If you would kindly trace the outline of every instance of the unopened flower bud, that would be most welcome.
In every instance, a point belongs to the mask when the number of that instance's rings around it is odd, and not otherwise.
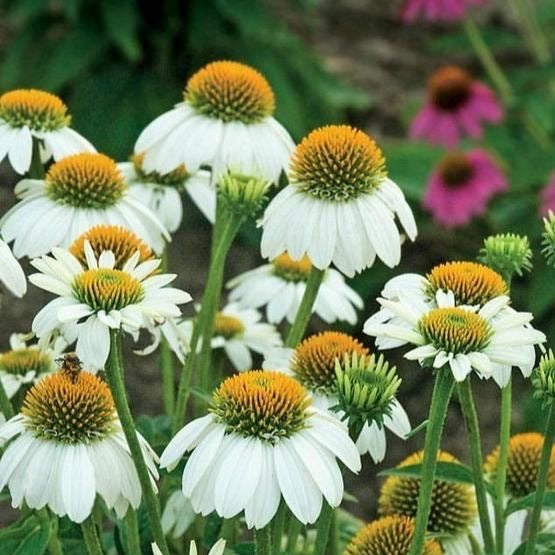
[[[526,236],[522,236],[511,233],[490,236],[485,239],[484,244],[477,259],[481,262],[492,268],[499,273],[508,281],[515,275],[522,276],[525,271],[530,271],[532,267],[531,259],[532,255],[528,238]]]

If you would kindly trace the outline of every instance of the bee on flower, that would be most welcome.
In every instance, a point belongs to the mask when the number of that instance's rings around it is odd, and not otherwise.
[[[82,523],[91,513],[98,495],[109,509],[114,509],[119,519],[123,518],[129,506],[137,510],[141,501],[141,486],[114,405],[108,386],[98,377],[80,369],[80,362],[69,354],[60,371],[48,375],[34,385],[25,397],[21,412],[0,427],[0,440],[7,445],[0,459],[0,488],[8,487],[13,507],[20,507],[24,504],[33,509],[47,507],[58,516],[68,516],[73,522]],[[139,442],[152,480],[158,479],[157,457],[144,438],[138,434]],[[66,407],[62,412],[58,407]]]
[[[315,522],[322,510],[323,498],[332,507],[339,506],[343,496],[343,479],[336,457],[352,472],[360,471],[360,458],[355,445],[349,437],[346,426],[337,419],[313,406],[307,392],[301,384],[292,378],[278,372],[248,371],[226,379],[213,394],[207,415],[190,422],[175,435],[161,455],[161,467],[172,471],[186,452],[191,451],[183,472],[182,492],[198,514],[207,515],[214,511],[223,518],[231,518],[243,512],[248,528],[262,529],[274,518],[282,498],[297,520],[304,524]]]
[[[272,117],[275,107],[274,93],[263,75],[253,68],[233,61],[217,61],[204,66],[189,79],[183,94],[183,102],[177,104],[174,109],[158,117],[143,130],[135,144],[135,154],[144,154],[143,168],[148,172],[155,172],[164,175],[183,165],[194,174],[203,165],[209,165],[216,176],[229,169],[240,170],[243,174],[263,177],[277,184],[281,172],[286,168],[294,144],[287,131]]]
[[[70,344],[76,341],[76,353],[87,368],[94,370],[103,368],[110,350],[110,330],[122,330],[136,338],[141,329],[150,330],[170,319],[179,317],[181,313],[178,305],[191,301],[191,296],[182,290],[166,286],[176,278],[175,274],[163,274],[156,272],[162,261],[152,258],[141,261],[141,252],[137,249],[118,270],[116,256],[112,250],[103,251],[97,257],[88,239],[82,244],[86,263],[82,263],[77,256],[64,249],[54,248],[51,256],[45,256],[32,260],[32,265],[39,271],[28,278],[36,286],[55,294],[57,298],[49,302],[34,318],[32,327],[38,338],[48,337],[55,332],[62,333]]]
[[[262,257],[272,260],[286,252],[294,260],[299,260],[306,254],[317,269],[325,270],[333,263],[340,271],[349,277],[373,265],[377,255],[389,268],[395,266],[400,262],[401,238],[394,217],[398,217],[410,240],[415,240],[417,230],[413,215],[400,188],[388,177],[384,157],[381,150],[371,138],[361,131],[348,126],[331,125],[314,130],[297,147],[292,156],[288,172],[289,184],[276,195],[266,209],[261,224],[263,231],[261,246]]]
[[[48,253],[55,247],[67,247],[80,235],[95,225],[106,224],[115,224],[131,229],[156,251],[161,252],[165,244],[170,238],[167,231],[150,209],[130,195],[129,188],[116,164],[111,158],[99,153],[82,153],[66,157],[51,165],[44,179],[22,179],[14,190],[20,200],[0,219],[0,230],[6,242],[14,241],[13,252],[18,258],[23,256],[34,257]]]
[[[95,152],[95,149],[89,141],[70,128],[71,118],[67,111],[67,107],[60,98],[50,93],[35,89],[17,89],[5,93],[0,96],[0,162],[7,156],[12,168],[19,174],[23,175],[29,171],[33,154],[33,141],[39,141],[40,160],[44,163],[53,157],[56,162],[69,155],[84,152]]]

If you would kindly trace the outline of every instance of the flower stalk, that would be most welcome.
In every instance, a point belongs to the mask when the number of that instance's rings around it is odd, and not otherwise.
[[[547,417],[547,421],[544,436],[544,441],[540,461],[534,504],[530,523],[529,534],[526,546],[525,555],[534,555],[537,538],[540,525],[540,521],[548,478],[551,457],[555,435],[555,409],[553,403],[550,403]]]
[[[470,377],[467,377],[465,381],[457,385],[460,404],[468,435],[474,481],[480,524],[486,553],[493,553],[495,550],[495,544],[490,521],[487,503],[487,494],[482,466],[483,462],[479,424],[478,417],[474,403],[470,381]]]
[[[45,174],[43,165],[41,160],[40,151],[40,140],[35,137],[31,140],[33,141],[32,153],[31,164],[29,168],[29,177],[32,179],[43,179]]]
[[[269,524],[261,529],[255,529],[254,533],[255,539],[255,555],[272,555],[272,543],[271,524]]]
[[[110,330],[110,352],[106,367],[106,374],[123,431],[125,435],[141,486],[143,498],[147,510],[149,522],[154,540],[164,555],[169,555],[168,549],[160,521],[160,509],[158,499],[154,490],[145,460],[139,442],[134,422],[128,404],[123,375],[121,348],[121,336],[119,330]]]
[[[313,266],[307,280],[304,294],[293,323],[289,331],[285,342],[287,347],[295,347],[301,341],[311,316],[313,307],[326,270],[321,270]]]
[[[503,553],[504,543],[504,532],[505,524],[504,505],[509,448],[511,424],[512,386],[511,379],[506,386],[502,388],[501,397],[501,418],[499,448],[499,457],[495,485],[495,502],[494,506],[495,522],[496,547],[498,552]]]
[[[103,550],[99,539],[98,534],[94,520],[93,516],[91,514],[81,525],[81,529],[83,534],[83,538],[89,555],[103,555]]]
[[[324,501],[317,525],[317,533],[314,546],[313,555],[324,555],[330,538],[330,534],[334,518],[335,508],[331,507],[328,503]]]
[[[431,506],[431,499],[440,443],[449,403],[454,386],[454,379],[449,368],[444,367],[437,371],[430,407],[424,447],[422,470],[417,513],[415,523],[415,530],[410,550],[408,555],[421,555],[424,544]]]

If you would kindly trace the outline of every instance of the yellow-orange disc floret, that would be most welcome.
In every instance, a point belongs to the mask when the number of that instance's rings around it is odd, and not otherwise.
[[[286,252],[276,258],[272,261],[273,273],[287,281],[296,282],[306,281],[311,272],[312,266],[311,262],[308,256],[304,256],[300,259],[296,261],[291,258]]]
[[[113,400],[108,386],[98,377],[87,372],[75,372],[59,371],[42,379],[31,388],[24,400],[22,414],[26,417],[25,426],[37,437],[47,440],[52,440],[64,443],[87,443],[104,438],[113,431],[116,420],[116,415]]]
[[[121,226],[107,225],[99,225],[91,228],[76,239],[69,248],[70,253],[77,258],[85,268],[87,265],[84,248],[85,241],[88,241],[97,259],[103,251],[111,251],[115,257],[115,269],[121,269],[127,260],[138,251],[140,255],[139,262],[143,262],[154,258],[152,250],[136,235],[131,231]]]
[[[509,495],[516,498],[523,497],[534,492],[536,488],[538,476],[540,459],[544,441],[543,434],[533,432],[514,435],[510,438],[507,471],[506,490]],[[484,468],[488,480],[495,483],[499,456],[499,446],[487,456]],[[547,489],[555,489],[555,451],[552,451],[548,473]]]
[[[467,71],[460,67],[456,66],[445,66],[436,71],[430,79],[428,87],[430,100],[434,105],[443,110],[450,111],[456,111],[466,102],[471,93],[473,82],[473,78]]]
[[[115,205],[125,194],[127,187],[119,170],[114,160],[100,153],[81,153],[65,157],[51,166],[45,178],[46,190],[49,197],[59,203],[81,208],[102,209]]]
[[[473,262],[461,261],[454,261],[435,266],[426,276],[429,283],[427,292],[432,298],[438,290],[452,291],[457,305],[482,305],[496,297],[508,294],[508,287],[501,275],[485,265]]]
[[[437,349],[454,354],[464,354],[481,351],[487,346],[492,334],[492,329],[486,320],[477,314],[461,308],[454,307],[452,308],[439,308],[433,309],[420,318],[417,325],[419,331],[424,338],[426,344],[430,344]]]
[[[180,190],[184,187],[186,181],[190,176],[185,166],[182,164],[178,166],[173,170],[164,174],[161,174],[155,171],[148,172],[143,168],[144,157],[144,153],[140,153],[132,156],[131,158],[137,177],[137,181],[163,186],[173,187]]]
[[[4,93],[0,97],[0,119],[6,121],[10,126],[19,128],[26,126],[35,131],[53,131],[69,125],[71,119],[67,112],[67,108],[60,98],[50,93],[35,89],[18,89]]]
[[[288,437],[304,427],[307,416],[306,411],[311,402],[306,391],[301,384],[289,376],[276,372],[252,370],[227,378],[214,393],[209,410],[215,415],[216,419],[225,424],[228,433],[236,433],[246,437],[255,437],[273,443],[281,437]]]
[[[296,147],[290,163],[289,176],[291,183],[301,191],[323,200],[346,201],[373,190],[387,175],[383,153],[376,143],[364,132],[345,125],[331,125],[314,130]]]
[[[30,371],[36,372],[36,375],[49,371],[52,365],[52,359],[49,354],[36,348],[22,348],[8,351],[4,353],[0,354],[0,370],[15,375],[24,375]]]
[[[244,330],[244,326],[240,319],[220,312],[218,312],[215,317],[214,324],[214,335],[222,336],[227,339],[240,335]]]
[[[188,81],[184,94],[184,98],[198,113],[227,122],[238,121],[247,124],[257,123],[272,115],[275,108],[275,100],[273,92],[265,77],[252,67],[234,61],[217,61],[208,64],[193,75]]]
[[[108,311],[121,309],[132,304],[139,303],[144,297],[144,290],[139,280],[124,271],[103,268],[87,270],[76,276],[73,285],[74,294],[78,300],[96,310]]]
[[[471,486],[459,483],[436,480],[433,485],[430,515],[428,525],[428,530],[433,533],[439,533],[451,535],[465,534],[477,516],[477,510],[474,493]],[[414,518],[417,512],[418,500],[420,488],[420,480],[415,478],[409,478],[398,476],[390,476],[386,480],[381,490],[378,502],[380,515],[402,515]],[[398,464],[399,468],[423,463],[423,452],[416,452]],[[438,461],[454,463],[459,462],[456,458],[446,452],[438,452]]]
[[[292,370],[296,378],[311,391],[331,394],[335,392],[335,364],[337,359],[341,364],[346,356],[351,357],[354,352],[360,356],[369,356],[369,350],[359,341],[350,335],[342,332],[326,331],[307,338],[295,349],[292,360]]]
[[[368,524],[360,529],[345,549],[344,555],[408,555],[415,530],[415,524],[413,519],[408,517],[395,515],[383,517]],[[421,555],[442,555],[443,551],[436,540],[432,539],[425,541]]]

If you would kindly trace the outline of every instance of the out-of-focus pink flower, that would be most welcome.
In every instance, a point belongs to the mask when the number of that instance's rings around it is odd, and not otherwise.
[[[460,20],[465,17],[467,9],[471,6],[485,3],[488,0],[406,0],[402,10],[402,18],[404,22],[411,23],[417,20],[435,21],[442,22],[451,22]]]
[[[413,120],[410,130],[410,137],[414,139],[422,139],[434,144],[438,144],[451,148],[457,145],[460,138],[465,135],[475,139],[480,138],[483,130],[484,122],[497,123],[503,118],[503,110],[494,93],[485,85],[473,79],[468,72],[458,66],[445,66],[436,71],[429,80],[427,102]]]
[[[540,205],[539,210],[541,216],[547,216],[549,211],[555,212],[555,171],[551,176],[549,182],[541,192],[540,195]]]
[[[447,227],[455,227],[467,224],[473,217],[484,213],[490,198],[499,192],[507,190],[508,185],[507,180],[497,165],[485,150],[475,149],[465,153],[454,152],[447,154],[431,174],[423,201],[424,208],[430,212],[436,221]]]

